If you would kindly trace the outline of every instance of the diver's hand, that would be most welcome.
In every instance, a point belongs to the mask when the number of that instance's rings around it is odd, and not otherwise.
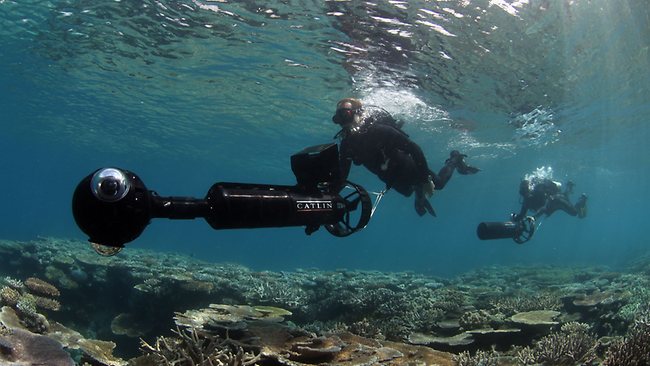
[[[433,194],[435,189],[435,185],[433,181],[433,178],[429,175],[426,180],[422,185],[422,192],[425,198],[431,198]]]

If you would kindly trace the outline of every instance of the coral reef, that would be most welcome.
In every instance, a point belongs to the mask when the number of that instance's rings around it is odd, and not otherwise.
[[[473,356],[469,351],[464,351],[459,354],[454,356],[453,358],[457,365],[458,366],[498,366],[498,355],[494,352],[487,352],[479,350]]]
[[[628,335],[621,340],[617,341],[608,349],[606,357],[602,364],[604,366],[638,366],[650,364],[650,313],[644,310],[635,321]]]
[[[283,323],[282,315],[288,315],[288,312],[275,308],[259,308],[242,305],[235,306],[231,305],[211,304],[209,308],[189,311],[176,316],[177,329],[174,337],[158,337],[154,345],[142,342],[143,356],[131,361],[131,366],[191,364],[196,365],[280,365],[303,366],[320,364],[348,366],[377,364],[394,366],[419,364],[449,366],[453,365],[452,355],[427,348],[385,341],[379,341],[354,335],[345,331],[316,335],[295,326]]]
[[[189,365],[253,365],[260,359],[260,355],[252,352],[245,351],[239,342],[228,339],[221,339],[215,336],[202,336],[194,329],[185,329],[181,330],[177,328],[174,333],[176,337],[158,337],[153,346],[143,341],[141,346],[145,356],[132,360],[128,365],[133,366],[158,365],[162,366]]]
[[[0,312],[0,360],[11,361],[10,365],[50,365],[54,366],[65,365],[75,365],[70,356],[64,349],[71,350],[80,350],[82,354],[81,360],[97,366],[124,366],[125,362],[118,358],[113,357],[112,351],[115,347],[115,343],[88,339],[84,338],[78,333],[54,321],[49,322],[50,326],[47,332],[43,334],[33,333],[26,328],[20,314],[8,306],[3,306]]]
[[[9,277],[4,279],[5,286],[0,289],[0,305],[6,305],[11,307],[21,316],[21,320],[29,330],[38,333],[48,332],[49,324],[45,316],[37,311],[44,310],[58,311],[60,308],[60,303],[55,299],[50,297],[58,297],[60,294],[58,289],[52,285],[38,278],[30,277],[23,282]]]
[[[454,278],[438,278],[410,272],[386,273],[373,271],[300,269],[289,272],[255,271],[240,265],[207,263],[180,255],[131,249],[109,258],[98,256],[84,243],[50,237],[26,242],[0,241],[0,276],[10,276],[0,280],[0,355],[10,355],[15,343],[7,335],[15,329],[41,335],[57,342],[64,350],[73,350],[80,363],[113,366],[130,365],[176,364],[289,365],[316,364],[407,364],[408,357],[414,363],[450,365],[523,365],[542,364],[647,365],[650,323],[644,310],[650,298],[650,266],[638,260],[632,266],[644,270],[615,272],[608,268],[502,267],[483,268]],[[82,333],[104,341],[84,338]]]
[[[588,325],[583,323],[571,322],[563,325],[559,331],[544,337],[535,343],[534,347],[526,347],[518,352],[517,357],[519,364],[524,365],[546,364],[553,365],[565,365],[590,364],[596,357],[595,351],[597,342],[594,336],[590,334]]]
[[[12,329],[4,331],[0,338],[0,362],[4,365],[37,365],[60,366],[74,366],[75,364],[73,360],[67,352],[63,350],[62,344],[48,337],[20,329]]]
[[[24,286],[29,289],[32,294],[42,295],[50,297],[56,297],[60,296],[60,291],[56,287],[49,283],[45,281],[38,278],[32,277],[28,277],[24,282]]]

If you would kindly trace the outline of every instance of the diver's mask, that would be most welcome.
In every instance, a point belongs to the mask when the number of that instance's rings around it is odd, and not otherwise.
[[[355,116],[358,111],[357,109],[349,108],[338,108],[335,113],[336,114],[332,117],[332,121],[337,124],[343,126],[350,125],[354,122]]]

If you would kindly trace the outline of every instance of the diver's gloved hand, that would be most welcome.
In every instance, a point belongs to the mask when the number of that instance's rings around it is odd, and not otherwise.
[[[427,178],[423,184],[422,182],[422,187],[421,187],[423,195],[428,199],[431,198],[433,194],[435,189],[435,185],[433,181],[433,178],[429,175],[428,174]]]
[[[435,217],[437,216],[433,208],[423,192],[423,189],[419,188],[416,190],[415,205],[415,209],[419,216],[424,216],[427,212],[431,215]]]
[[[569,180],[566,183],[566,185],[565,194],[569,195],[569,194],[573,193],[573,189],[575,185],[575,184],[573,181]]]
[[[468,156],[465,154],[461,154],[458,150],[454,150],[450,152],[450,157],[446,160],[445,164],[455,167],[459,174],[468,175],[477,173],[480,169],[470,166],[465,163],[464,158]]]

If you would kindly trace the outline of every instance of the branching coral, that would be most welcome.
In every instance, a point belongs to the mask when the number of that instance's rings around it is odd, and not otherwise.
[[[485,310],[478,310],[474,311],[469,311],[462,314],[459,320],[459,324],[463,329],[468,330],[481,328],[485,327],[489,327],[490,322],[491,318],[490,314]]]
[[[387,289],[375,289],[364,293],[362,303],[352,308],[357,317],[366,319],[388,339],[403,340],[412,332],[416,330],[428,330],[443,317],[444,311],[437,307],[437,303],[432,300],[432,294],[425,292],[392,291]]]
[[[346,329],[353,333],[358,335],[375,339],[384,339],[385,337],[382,332],[382,331],[376,324],[372,323],[365,318],[353,323],[346,327],[342,322],[337,325],[343,329]]]
[[[622,340],[612,345],[608,351],[605,359],[602,364],[604,366],[641,366],[650,364],[650,313],[646,312],[639,317],[632,326],[627,336]]]
[[[231,366],[252,365],[259,361],[260,355],[244,349],[245,345],[231,339],[222,339],[214,335],[201,334],[193,328],[181,330],[177,328],[174,332],[177,337],[158,337],[154,345],[150,345],[143,341],[141,347],[144,353],[157,365],[166,366],[185,365],[208,366],[226,365]]]
[[[490,304],[494,310],[509,316],[519,312],[524,312],[538,310],[558,310],[562,308],[561,300],[554,294],[546,292],[533,295],[519,296],[506,296],[492,300]]]
[[[544,337],[537,342],[533,348],[527,347],[518,352],[517,357],[519,363],[525,365],[540,364],[540,363],[552,365],[573,365],[583,362],[589,362],[595,358],[596,338],[590,334],[588,325],[581,323],[571,322],[562,326],[560,332],[556,332]]]
[[[61,305],[60,304],[58,300],[40,296],[34,295],[32,295],[35,306],[38,308],[46,310],[56,311],[60,310]]]
[[[14,289],[19,290],[24,288],[24,285],[22,281],[15,279],[11,277],[6,277],[1,280],[3,284],[9,287]]]
[[[11,307],[15,307],[20,299],[21,295],[20,292],[13,288],[8,286],[4,286],[0,291],[0,303],[7,305]]]
[[[24,285],[29,289],[32,294],[48,296],[49,297],[56,297],[60,296],[60,292],[56,287],[49,283],[43,280],[34,277],[30,277],[24,281]]]
[[[250,285],[247,289],[246,296],[252,303],[255,303],[286,306],[291,309],[296,309],[302,306],[308,302],[308,296],[302,288],[286,281],[282,282],[274,278],[266,279],[257,279],[251,277]]]
[[[452,357],[458,366],[498,366],[498,357],[496,352],[487,352],[479,350],[472,356],[467,350],[461,353]]]

